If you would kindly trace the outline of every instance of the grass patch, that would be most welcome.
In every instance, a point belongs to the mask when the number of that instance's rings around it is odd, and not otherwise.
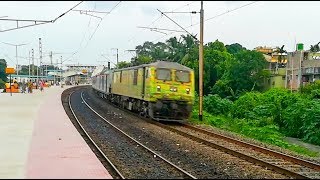
[[[195,107],[192,113],[190,120],[192,123],[199,124],[205,124],[229,131],[234,132],[253,139],[258,140],[265,143],[274,145],[283,148],[293,151],[297,153],[312,157],[316,157],[319,156],[319,152],[315,152],[301,146],[289,143],[283,139],[286,137],[280,133],[278,126],[274,125],[267,125],[260,128],[257,121],[244,119],[239,119],[231,118],[223,116],[214,116],[210,114],[203,110],[203,121],[200,122],[198,119],[198,108]]]

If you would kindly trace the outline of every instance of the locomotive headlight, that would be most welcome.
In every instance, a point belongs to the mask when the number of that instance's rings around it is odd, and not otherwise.
[[[161,87],[158,85],[157,87],[157,91],[161,91]]]
[[[187,88],[186,91],[187,94],[191,93],[190,92],[190,88]]]
[[[176,92],[177,92],[177,88],[173,88],[173,91]]]

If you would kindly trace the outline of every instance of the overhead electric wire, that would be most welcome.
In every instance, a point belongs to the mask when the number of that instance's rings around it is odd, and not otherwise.
[[[64,13],[60,15],[60,16],[53,20],[54,23],[55,21],[63,16],[72,10],[83,2],[82,0],[81,2],[80,2],[76,5]]]
[[[161,15],[156,19],[149,25],[146,27],[150,27],[152,25],[161,18],[162,18],[162,15]],[[136,36],[137,33],[135,33],[133,37],[127,41],[129,42],[137,37]],[[140,32],[140,31],[139,30],[139,32]]]
[[[107,15],[111,14],[111,13],[121,2],[120,0],[109,12],[109,13],[104,16],[100,21],[96,28],[95,28],[94,32],[91,36],[87,42],[87,43],[84,48],[86,48],[94,35],[96,32],[98,28],[103,20]],[[79,50],[72,55],[65,60],[67,60],[71,58],[77,53],[79,52]]]
[[[16,21],[17,25],[17,27],[3,30],[0,30],[0,32],[4,32],[13,30],[18,29],[34,26],[44,24],[50,23],[54,23],[55,21],[63,16],[82,3],[84,1],[82,1],[70,9],[53,20],[34,20],[18,19],[6,19],[0,18],[1,21]],[[22,26],[18,26],[18,23],[22,21],[23,23],[23,21],[30,22],[34,22],[34,24],[26,25]],[[41,23],[36,23],[39,22]]]
[[[185,5],[184,5],[172,10],[172,12],[182,8],[186,6],[188,6],[196,2],[196,1],[189,3]],[[158,18],[154,20],[151,24],[146,27],[149,27],[149,29],[151,25],[152,25],[161,18],[163,17],[162,13]],[[131,38],[127,41],[129,42],[136,38],[136,34],[137,34],[136,32],[135,35]]]
[[[84,40],[85,36],[87,33],[88,32],[91,21],[91,18],[93,17],[90,17],[86,30],[83,35],[83,36],[78,49],[76,52],[78,52],[82,46],[82,44]],[[96,8],[96,3],[95,1],[94,11]]]
[[[94,32],[91,36],[88,42],[90,41],[96,32],[98,28],[103,20],[108,14],[106,14],[100,21]],[[109,14],[122,2],[120,1],[110,10]]]
[[[176,22],[169,17],[158,9],[157,10],[164,15],[173,22],[181,28],[191,36],[195,39],[197,40],[197,38],[193,35],[190,33],[184,28]]]
[[[249,3],[233,9],[231,10],[229,10],[225,12],[209,18],[204,20],[204,22],[218,17],[234,11],[242,8],[253,4],[258,2],[260,1],[255,1],[250,3]],[[192,26],[200,24],[200,22],[193,24],[192,25],[187,27],[188,28]]]
[[[229,13],[242,8],[253,4],[258,2],[260,1],[253,1],[255,2],[248,3],[244,5],[238,7],[231,10],[229,10],[225,12],[209,18],[204,20],[204,22],[210,20],[221,16]],[[151,42],[159,41],[158,40],[170,35],[174,33],[175,33],[177,32],[172,32],[159,38]],[[201,23],[199,22],[194,24],[193,24],[184,28],[185,29],[187,29],[195,25],[197,25]]]
[[[157,30],[163,30],[167,31],[180,32],[185,32],[183,31],[176,30],[161,28],[152,28],[148,27],[138,26],[138,28],[144,28],[152,30],[150,31]]]
[[[187,4],[183,6],[177,8],[171,11],[175,11],[182,8],[186,6],[188,6],[198,1],[194,1],[192,2]]]

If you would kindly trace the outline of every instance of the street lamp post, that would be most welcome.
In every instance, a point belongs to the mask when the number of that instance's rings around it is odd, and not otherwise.
[[[60,78],[61,87],[63,87],[62,82],[62,62],[63,64],[62,60],[62,56],[60,57],[61,61],[61,65]]]
[[[18,46],[28,45],[26,44],[14,44],[2,42],[3,43],[8,45],[15,46],[16,52],[16,63],[17,61],[16,67],[17,75],[19,75],[19,71],[18,66],[19,68],[18,59]]]

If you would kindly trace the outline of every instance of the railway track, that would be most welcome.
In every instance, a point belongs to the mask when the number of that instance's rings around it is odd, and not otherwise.
[[[135,148],[137,147],[142,148],[146,151],[150,153],[151,153],[154,158],[158,158],[162,160],[162,162],[170,166],[180,173],[181,174],[183,174],[183,178],[186,178],[197,179],[197,178],[189,173],[178,166],[171,162],[167,159],[161,156],[161,155],[147,147],[140,142],[133,138],[123,131],[114,125],[98,113],[84,100],[83,96],[83,92],[82,91],[81,96],[82,101],[86,106],[87,108],[91,110],[91,111],[102,119],[118,132],[122,135],[126,137],[129,141],[133,141],[137,144],[131,148]],[[82,129],[88,137],[92,143],[98,150],[113,168],[114,168],[115,172],[117,172],[118,176],[122,178],[122,179],[126,179],[125,178],[120,171],[120,170],[117,169],[115,164],[111,162],[101,149],[100,149],[94,141],[93,138],[91,138],[89,134],[84,128],[81,124],[76,115],[71,105],[71,98],[72,92],[69,96],[69,106],[74,116]]]
[[[217,149],[255,164],[262,166],[293,178],[304,179],[320,179],[320,165],[306,160],[301,159],[258,146],[215,133],[183,123],[179,126],[167,125],[150,119],[145,117],[142,117],[137,114],[125,109],[121,109],[126,112],[138,116],[151,123],[178,134],[210,147]],[[115,107],[120,108],[114,104],[108,102],[110,104]]]
[[[94,146],[96,150],[98,150],[104,159],[105,160],[107,161],[112,168],[115,173],[122,179],[126,179],[125,178],[122,174],[111,161],[99,147],[94,141],[82,125],[76,115],[71,105],[71,96],[74,92],[73,90],[68,96],[68,105],[71,111],[79,126],[80,126],[83,133],[81,134],[85,134],[85,135],[90,141],[91,145],[93,145]]]
[[[170,126],[160,123],[156,122],[154,123],[168,130],[189,138],[197,142],[220,150],[246,160],[250,162],[255,163],[291,177],[301,179],[320,179],[320,165],[309,161],[304,160],[277,152],[261,147],[241,141],[228,137],[221,135],[199,128],[187,124],[183,124],[180,126]]]

